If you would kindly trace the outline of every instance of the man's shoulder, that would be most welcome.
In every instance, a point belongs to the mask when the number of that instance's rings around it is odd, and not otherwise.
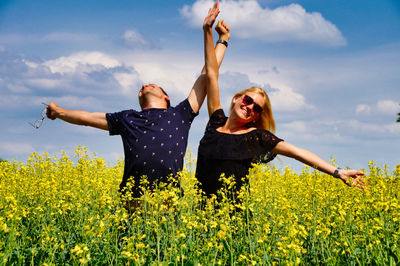
[[[126,109],[128,110],[124,110],[115,112],[106,113],[106,119],[109,121],[114,121],[116,122],[125,120],[130,119],[130,120],[141,117],[140,116],[140,112],[132,109]]]
[[[193,111],[193,110],[188,99],[189,98],[185,98],[184,100],[179,103],[179,104],[174,107],[170,107],[171,110],[176,111],[182,113],[189,113],[194,116],[198,115]]]
[[[132,109],[125,109],[127,110],[123,110],[114,112],[107,112],[106,115],[111,115],[126,114],[130,114],[132,113],[137,114],[141,113],[139,111]]]

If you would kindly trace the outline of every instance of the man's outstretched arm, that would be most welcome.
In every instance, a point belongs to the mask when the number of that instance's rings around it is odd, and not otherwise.
[[[109,130],[108,128],[108,124],[105,113],[98,113],[96,112],[92,113],[85,111],[70,110],[64,109],[60,107],[55,103],[51,102],[47,107],[46,113],[48,118],[53,120],[57,118],[72,124],[79,125],[90,126],[96,128],[105,130]]]
[[[188,98],[190,104],[194,112],[197,113],[201,107],[204,101],[205,97],[207,93],[206,84],[206,80],[205,69],[204,66],[200,75],[195,82],[191,91]],[[228,42],[230,37],[230,32],[229,34],[230,29],[228,25],[222,20],[218,22],[215,28],[219,35],[219,40],[222,40]],[[215,51],[219,68],[223,60],[227,46],[221,43],[217,43],[215,47]]]

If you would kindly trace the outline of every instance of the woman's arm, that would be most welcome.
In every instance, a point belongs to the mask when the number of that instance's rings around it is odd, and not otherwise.
[[[203,25],[204,37],[205,68],[206,73],[207,95],[207,104],[209,116],[216,110],[221,108],[219,92],[218,81],[218,77],[219,73],[218,68],[218,64],[214,48],[214,43],[212,31],[212,26],[216,18],[219,13],[219,0],[214,5],[209,11],[207,16],[204,21]]]
[[[207,93],[206,82],[206,72],[204,66],[200,75],[195,82],[192,88],[188,98],[190,104],[194,112],[197,113],[201,107],[204,101],[205,97]],[[215,28],[219,35],[219,39],[228,42],[230,37],[229,29],[228,25],[222,20],[218,22]],[[215,47],[215,52],[218,64],[218,68],[219,68],[223,60],[227,46],[223,44],[219,43]]]
[[[52,120],[57,118],[72,124],[79,125],[83,125],[105,130],[109,130],[108,128],[108,124],[105,113],[92,113],[85,111],[79,111],[63,109],[56,104],[52,102],[47,107],[47,117]]]
[[[307,150],[299,148],[286,142],[280,141],[271,152],[293,158],[312,167],[330,175],[334,176],[335,170],[338,168],[325,161],[313,153]],[[335,176],[342,180],[346,185],[351,186],[356,186],[362,189],[366,188],[365,187],[365,180],[362,176],[365,174],[359,171],[353,170],[340,169]]]

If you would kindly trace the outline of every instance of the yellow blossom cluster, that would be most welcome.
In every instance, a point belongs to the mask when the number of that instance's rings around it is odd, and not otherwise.
[[[306,167],[299,174],[288,167],[282,170],[263,164],[254,165],[249,174],[249,186],[243,186],[239,194],[232,191],[235,186],[234,178],[221,176],[224,186],[218,195],[208,198],[199,191],[194,174],[195,162],[188,153],[185,168],[176,179],[172,178],[169,184],[160,184],[150,191],[148,181],[144,177],[140,184],[144,192],[140,199],[132,199],[128,189],[124,195],[119,194],[118,189],[123,169],[123,161],[111,166],[95,155],[90,155],[86,148],[78,147],[72,158],[62,151],[60,157],[34,153],[26,162],[6,161],[0,163],[0,256],[2,264],[14,265],[36,264],[40,265],[81,264],[141,265],[146,264],[216,265],[303,264],[398,264],[400,257],[400,165],[391,172],[387,166],[380,168],[370,161],[364,171],[370,186],[364,191],[347,187],[336,179]]]

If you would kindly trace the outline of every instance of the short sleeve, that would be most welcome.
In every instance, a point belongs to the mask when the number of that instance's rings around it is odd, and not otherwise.
[[[265,130],[263,130],[261,134],[260,143],[261,141],[261,146],[265,149],[266,153],[261,154],[257,160],[258,161],[263,163],[267,163],[273,160],[273,159],[278,155],[272,152],[272,151],[279,142],[284,141],[270,132]]]
[[[186,99],[180,103],[175,107],[173,108],[177,111],[184,117],[184,119],[190,122],[194,121],[192,120],[199,114],[194,112],[188,100],[189,99]]]
[[[215,111],[214,112],[210,117],[206,130],[211,129],[215,129],[219,127],[224,125],[227,119],[227,118],[224,113],[223,109],[219,109]]]
[[[106,113],[106,117],[108,125],[110,135],[120,135],[122,131],[123,127],[123,112],[117,112],[115,113]]]
[[[272,150],[280,141],[284,141],[283,140],[279,138],[272,133],[266,130],[261,133],[261,145],[268,149],[268,150]]]

